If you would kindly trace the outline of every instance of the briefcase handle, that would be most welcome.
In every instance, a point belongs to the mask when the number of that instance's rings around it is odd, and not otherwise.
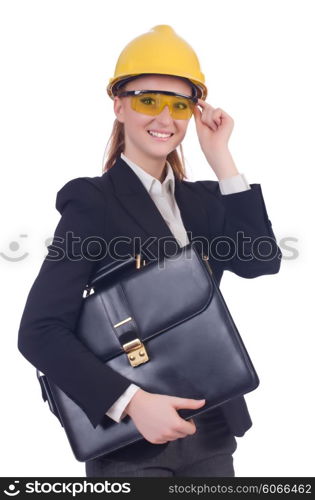
[[[140,268],[151,264],[146,263],[145,259],[143,259],[141,253],[136,253],[135,255],[123,260],[119,261],[114,261],[109,263],[97,270],[96,274],[86,286],[83,292],[83,299],[94,293],[94,288],[99,284],[106,278],[107,280],[110,278],[117,277],[117,274],[133,268],[140,269]],[[212,269],[209,263],[209,259],[208,255],[203,253],[199,254],[201,258],[204,263],[207,270],[214,279],[214,275]]]
[[[94,292],[94,288],[99,284],[106,278],[107,280],[120,273],[132,268],[139,269],[144,266],[147,265],[145,260],[142,257],[140,253],[135,254],[135,255],[123,260],[110,262],[110,263],[98,269],[95,275],[91,280],[89,284],[87,284],[83,292],[83,297],[85,298]]]

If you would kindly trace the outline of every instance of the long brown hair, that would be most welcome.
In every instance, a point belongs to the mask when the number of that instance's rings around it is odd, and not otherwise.
[[[110,137],[107,143],[105,153],[106,160],[103,167],[103,173],[109,170],[113,166],[117,159],[124,150],[125,145],[124,130],[124,124],[115,119]],[[169,153],[166,158],[169,162],[173,170],[175,176],[180,180],[187,178],[185,167],[182,144],[179,145],[181,157],[179,155],[176,149]]]

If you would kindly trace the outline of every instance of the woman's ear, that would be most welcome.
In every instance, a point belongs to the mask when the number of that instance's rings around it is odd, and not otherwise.
[[[114,112],[118,121],[122,123],[124,123],[124,109],[122,101],[118,96],[115,96],[114,99]]]

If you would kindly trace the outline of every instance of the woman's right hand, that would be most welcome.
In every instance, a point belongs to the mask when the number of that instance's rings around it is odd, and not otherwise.
[[[187,421],[179,416],[176,409],[199,409],[205,404],[205,400],[198,400],[151,393],[143,390],[139,389],[134,395],[124,410],[132,419],[138,430],[146,440],[153,444],[161,444],[191,435],[196,432],[196,427],[192,419]]]

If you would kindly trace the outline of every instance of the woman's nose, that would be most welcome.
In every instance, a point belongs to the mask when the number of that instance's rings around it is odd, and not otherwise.
[[[168,122],[173,119],[172,118],[169,107],[166,103],[164,107],[162,110],[157,116],[157,118],[161,121],[166,121]]]

